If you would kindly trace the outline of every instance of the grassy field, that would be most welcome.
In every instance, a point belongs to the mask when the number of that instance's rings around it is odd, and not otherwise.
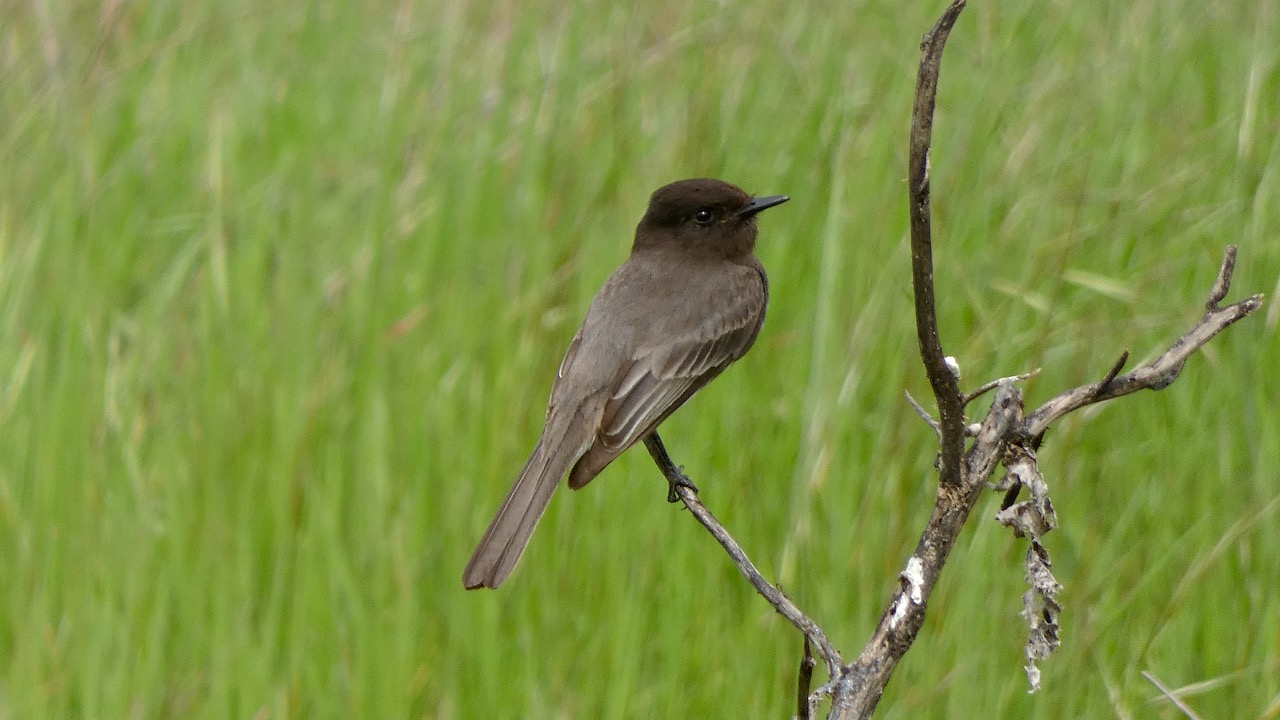
[[[643,452],[631,451],[584,491],[557,496],[515,576],[498,592],[464,593],[458,577],[471,549],[537,437],[553,372],[595,289],[625,255],[649,191],[673,179],[710,174],[793,201],[763,216],[760,255],[771,274],[774,302],[756,349],[663,426],[668,445],[755,560],[852,655],[869,633],[932,505],[933,438],[902,397],[929,397],[911,329],[904,146],[920,38],[943,3],[550,2],[84,3],[0,3],[0,720],[176,718],[787,718],[801,639],[747,587],[703,530],[664,500],[665,484]],[[959,21],[944,62],[933,157],[937,270],[944,344],[965,368],[965,385],[1042,366],[1027,390],[1031,403],[1103,374],[1123,349],[1148,358],[1197,320],[1225,244],[1241,246],[1234,298],[1266,291],[1269,305],[1213,342],[1172,387],[1077,414],[1053,430],[1040,457],[1063,525],[1047,538],[1065,601],[1063,649],[1043,665],[1045,690],[1028,696],[1021,660],[1022,543],[992,521],[994,495],[976,513],[931,603],[929,622],[882,701],[879,718],[1181,718],[1140,674],[1151,671],[1206,718],[1280,718],[1280,141],[1280,8],[1273,0],[1040,3],[976,1]]]

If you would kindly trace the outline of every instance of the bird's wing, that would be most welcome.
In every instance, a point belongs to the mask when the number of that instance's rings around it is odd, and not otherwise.
[[[598,441],[605,450],[618,453],[635,443],[660,423],[695,392],[748,351],[754,341],[762,321],[763,291],[761,286],[758,293],[746,293],[729,304],[721,306],[700,325],[685,335],[656,346],[639,346],[621,376],[617,387],[606,402],[601,420]]]

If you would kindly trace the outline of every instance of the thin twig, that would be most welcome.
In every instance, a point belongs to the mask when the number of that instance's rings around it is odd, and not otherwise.
[[[672,488],[686,507],[723,547],[740,571],[760,594],[785,618],[813,643],[822,657],[831,677],[838,676],[843,666],[843,661],[838,651],[831,645],[822,629],[777,588],[768,582],[757,569],[737,542],[700,500],[696,489],[671,459],[657,433],[652,431],[644,440],[647,449]]]
[[[811,718],[816,714],[817,707],[823,699],[833,697],[839,678],[836,678],[821,686],[810,694],[808,698],[808,711]]]
[[[988,382],[982,385],[965,396],[963,402],[966,407],[975,400],[1001,384],[1007,382],[1020,382],[1037,376],[1040,372],[1040,367],[1025,373],[1017,375],[999,378]]]
[[[1151,673],[1144,670],[1141,674],[1150,682],[1170,701],[1191,720],[1200,720],[1199,716],[1172,691]]]
[[[1098,385],[1098,392],[1105,392],[1106,390],[1123,369],[1129,358],[1129,352],[1124,350],[1111,369]]]
[[[910,393],[909,391],[904,391],[906,397],[910,404],[916,412],[935,432],[941,438],[941,427],[938,421],[928,414],[927,410],[920,405]]]
[[[1233,275],[1236,256],[1236,246],[1229,246],[1225,254],[1219,273],[1206,304],[1206,315],[1216,312],[1219,308],[1219,304],[1226,296],[1230,288],[1231,279]]]

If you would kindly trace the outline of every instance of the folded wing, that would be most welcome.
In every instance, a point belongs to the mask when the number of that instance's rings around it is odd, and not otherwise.
[[[619,454],[648,434],[698,390],[748,351],[755,339],[763,319],[763,282],[758,294],[751,294],[721,306],[721,310],[687,335],[659,346],[641,346],[624,366],[615,390],[606,402],[595,442],[575,465],[569,477],[569,485],[575,489],[585,485]]]

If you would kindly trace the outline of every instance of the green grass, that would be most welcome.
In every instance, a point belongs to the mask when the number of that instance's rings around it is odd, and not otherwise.
[[[458,577],[471,549],[535,440],[554,368],[596,288],[622,259],[650,190],[677,178],[710,174],[794,200],[763,219],[760,255],[771,273],[774,301],[757,349],[665,425],[668,445],[754,559],[852,655],[869,633],[932,504],[933,438],[901,396],[928,397],[911,326],[903,156],[919,40],[941,3],[449,3],[9,3],[0,24],[0,665],[0,719],[57,718],[788,717],[800,643],[689,517],[663,502],[664,484],[643,452],[628,453],[586,490],[557,497],[516,574],[499,592],[464,593]],[[1194,323],[1226,243],[1241,246],[1235,294],[1280,291],[1280,13],[1272,2],[1000,3],[975,2],[958,23],[944,61],[933,159],[937,270],[944,344],[963,364],[966,385],[1039,366],[1030,401],[1101,375],[1122,349],[1145,359]],[[1187,701],[1206,718],[1280,718],[1280,315],[1273,301],[1194,358],[1177,384],[1075,415],[1054,430],[1040,456],[1063,526],[1047,538],[1065,594],[1063,649],[1043,665],[1045,690],[1029,697],[1021,666],[1022,544],[990,519],[998,498],[983,501],[937,589],[924,631],[887,690],[880,717],[1177,718],[1140,672],[1176,687],[1208,683]]]

